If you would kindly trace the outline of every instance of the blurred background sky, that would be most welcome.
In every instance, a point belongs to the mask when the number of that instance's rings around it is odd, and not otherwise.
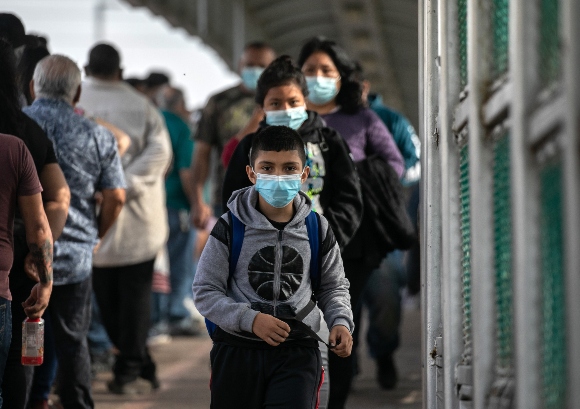
[[[183,88],[186,93],[188,108],[201,108],[209,96],[238,82],[239,78],[236,73],[231,72],[215,51],[203,43],[199,38],[190,36],[182,29],[173,28],[163,18],[153,15],[149,10],[142,8],[134,8],[119,0],[0,0],[0,12],[8,12],[16,14],[23,22],[27,33],[39,34],[48,38],[51,53],[64,54],[76,61],[82,70],[87,61],[89,49],[98,41],[105,41],[114,44],[120,50],[125,77],[137,76],[144,77],[152,70],[166,72],[171,78],[173,84]],[[101,9],[101,24],[95,21]]]

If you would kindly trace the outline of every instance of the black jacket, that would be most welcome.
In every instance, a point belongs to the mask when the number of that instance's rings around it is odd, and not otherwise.
[[[361,182],[364,205],[364,216],[358,231],[343,253],[343,259],[354,259],[362,257],[366,266],[370,269],[378,268],[382,260],[395,249],[408,250],[417,240],[416,231],[407,211],[405,196],[398,174],[385,160],[377,155],[372,155],[363,160],[356,163]]]
[[[314,112],[308,111],[308,118],[298,130],[306,144],[312,144],[309,149],[309,154],[319,149],[324,163],[324,174],[318,177],[323,181],[319,199],[320,206],[333,231],[342,250],[354,235],[362,219],[363,205],[360,182],[347,145],[343,139],[335,130],[328,128],[320,116]],[[251,185],[246,173],[245,167],[249,164],[248,156],[255,134],[250,134],[243,139],[235,150],[227,169],[222,192],[222,204],[227,210],[227,202],[234,191]],[[258,131],[269,125],[262,122]]]

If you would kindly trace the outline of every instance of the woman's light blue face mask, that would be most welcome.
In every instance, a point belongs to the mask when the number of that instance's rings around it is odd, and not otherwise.
[[[300,106],[298,107],[290,108],[285,110],[265,111],[266,117],[266,124],[273,126],[286,126],[291,128],[297,131],[300,127],[308,117],[305,106]]]
[[[307,76],[306,81],[309,93],[307,99],[315,105],[323,105],[333,100],[339,92],[337,85],[337,83],[340,78],[341,77],[335,78],[320,76]]]
[[[302,184],[302,177],[304,170],[301,174],[285,175],[272,175],[257,173],[252,169],[257,178],[255,188],[260,195],[267,203],[276,208],[282,208],[291,203],[298,193]]]

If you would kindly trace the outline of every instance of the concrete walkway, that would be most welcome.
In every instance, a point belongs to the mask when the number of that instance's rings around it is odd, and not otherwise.
[[[209,408],[210,401],[208,384],[210,375],[209,358],[211,343],[208,336],[191,338],[174,338],[170,343],[155,347],[152,352],[158,365],[158,374],[162,384],[161,389],[151,395],[127,398],[106,393],[106,381],[110,379],[110,374],[101,374],[93,384],[96,409],[204,409]],[[353,391],[347,404],[348,409],[421,409],[421,402],[420,321],[420,311],[416,309],[404,311],[401,347],[395,355],[400,379],[397,389],[390,391],[381,390],[375,380],[375,366],[373,361],[368,358],[365,349],[361,350],[362,363],[361,372],[355,380]]]

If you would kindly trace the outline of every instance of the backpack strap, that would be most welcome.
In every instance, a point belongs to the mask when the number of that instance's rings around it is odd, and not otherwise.
[[[233,275],[235,271],[239,258],[244,239],[245,231],[245,226],[232,212],[228,212],[230,224],[230,251],[229,270],[229,274],[228,281]]]
[[[296,314],[295,319],[301,321],[313,310],[316,305],[315,293],[320,286],[321,256],[320,258],[321,240],[321,236],[319,226],[319,215],[312,210],[305,220],[311,253],[310,262],[310,274],[312,290],[312,296],[307,305]]]
[[[305,220],[311,253],[310,264],[310,275],[313,291],[316,292],[320,286],[321,256],[320,251],[321,253],[322,241],[320,227],[320,216],[315,212],[311,211]]]
[[[245,225],[232,213],[228,210],[229,228],[229,267],[228,284],[235,271],[243,243],[245,231]],[[208,333],[212,338],[218,327],[215,323],[205,318],[205,322]]]

